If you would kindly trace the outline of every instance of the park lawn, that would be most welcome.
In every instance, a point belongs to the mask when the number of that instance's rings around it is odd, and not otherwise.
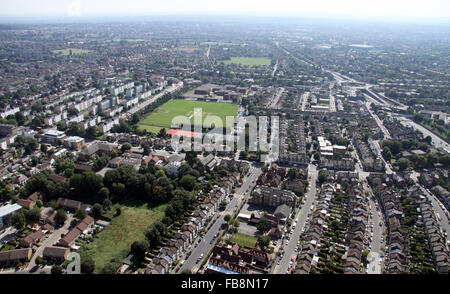
[[[229,240],[232,242],[237,243],[242,246],[252,247],[253,248],[255,247],[257,242],[257,238],[256,237],[240,233],[236,233],[232,235],[232,236]]]
[[[52,53],[57,54],[69,55],[70,54],[70,50],[72,50],[72,55],[77,55],[89,53],[90,51],[85,49],[67,48],[68,49],[54,50],[53,49]]]
[[[237,104],[218,102],[208,102],[178,99],[172,100],[164,104],[139,122],[139,126],[142,128],[149,126],[154,126],[166,128],[171,128],[172,119],[177,116],[189,116],[192,124],[194,121],[193,115],[194,113],[194,108],[201,108],[203,120],[207,117],[213,115],[220,117],[225,124],[226,122],[226,116],[236,116],[238,108]]]
[[[268,66],[271,64],[271,60],[269,58],[257,57],[231,57],[231,59],[229,60],[221,61],[225,64],[237,64],[247,66]]]
[[[147,203],[134,203],[133,205],[129,204],[121,205],[116,204],[113,208],[121,207],[122,213],[113,219],[110,225],[98,234],[94,241],[81,249],[80,250],[80,255],[86,254],[92,257],[95,262],[95,272],[99,273],[106,264],[110,263],[112,259],[119,263],[126,258],[130,250],[131,244],[135,241],[145,239],[145,232],[148,227],[164,218],[164,212],[167,204],[161,205],[151,208],[147,207]]]

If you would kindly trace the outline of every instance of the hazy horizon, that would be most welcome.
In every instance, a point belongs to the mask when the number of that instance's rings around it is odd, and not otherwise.
[[[445,22],[450,21],[450,2],[445,0],[429,0],[425,2],[416,0],[402,0],[398,1],[384,0],[366,2],[354,0],[347,0],[335,1],[331,0],[303,1],[280,0],[275,3],[267,0],[231,0],[223,2],[201,0],[185,1],[178,0],[158,1],[151,1],[129,0],[125,2],[118,0],[42,0],[38,1],[26,0],[17,0],[13,2],[0,1],[0,21],[7,19],[34,19],[38,18],[63,19],[74,21],[85,19],[113,17],[121,17],[169,15],[224,15],[274,17],[325,17],[340,19],[393,20]]]

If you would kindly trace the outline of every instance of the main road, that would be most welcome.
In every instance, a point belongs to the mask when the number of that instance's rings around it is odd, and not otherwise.
[[[292,232],[288,241],[286,246],[284,243],[284,252],[282,257],[279,263],[274,266],[272,273],[277,274],[285,274],[288,270],[290,264],[291,258],[296,257],[297,253],[295,249],[297,248],[300,235],[303,231],[308,218],[308,215],[316,197],[316,182],[318,175],[318,171],[316,166],[311,163],[308,167],[308,173],[310,177],[308,180],[310,184],[309,189],[306,194],[306,199],[300,210],[296,215],[295,220],[298,220],[296,227]],[[284,237],[281,241],[285,241]]]
[[[200,268],[202,261],[206,257],[213,247],[215,242],[211,240],[220,232],[222,225],[226,223],[224,219],[225,213],[217,212],[212,220],[213,224],[208,230],[206,234],[198,238],[191,244],[198,244],[197,246],[193,245],[194,248],[187,251],[186,253],[191,252],[190,256],[185,260],[178,272],[180,273],[184,270],[190,270],[195,273]],[[240,206],[246,199],[250,193],[252,188],[256,185],[256,181],[262,172],[260,167],[251,166],[249,171],[246,177],[244,177],[242,186],[237,188],[235,194],[245,196],[243,197],[234,196],[233,198],[227,206],[225,212],[232,215],[236,213]],[[199,257],[203,254],[202,258]]]

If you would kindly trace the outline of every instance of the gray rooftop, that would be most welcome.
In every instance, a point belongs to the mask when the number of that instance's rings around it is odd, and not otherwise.
[[[0,217],[3,217],[13,213],[23,208],[21,207],[23,206],[19,206],[21,205],[14,203],[16,204],[8,204],[0,207]]]

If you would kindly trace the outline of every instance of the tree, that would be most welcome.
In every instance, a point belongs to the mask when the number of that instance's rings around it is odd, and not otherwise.
[[[145,235],[150,244],[155,245],[155,246],[160,244],[162,239],[160,232],[155,228],[153,227],[148,230]]]
[[[78,209],[75,213],[74,216],[75,218],[80,219],[84,219],[87,215],[86,211],[82,209]]]
[[[80,264],[81,270],[81,272],[87,274],[91,274],[94,272],[95,266],[95,262],[92,258],[88,257],[83,257],[81,260],[81,266]]]
[[[43,144],[42,143],[40,149],[42,153],[46,153],[48,149],[47,145]]]
[[[101,272],[103,274],[110,274],[108,275],[114,274],[116,273],[117,267],[116,265],[112,263],[107,263],[109,264],[105,265]]]
[[[184,270],[179,274],[192,274],[192,271],[188,269],[186,269]]]
[[[426,155],[426,157],[427,161],[430,166],[434,166],[438,161],[438,157],[436,153],[431,152]]]
[[[67,216],[65,211],[61,209],[58,209],[55,216],[55,221],[56,225],[63,225],[67,219]]]
[[[296,179],[300,177],[300,173],[298,168],[296,167],[292,167],[294,168],[290,168],[287,174],[287,175],[291,180]]]
[[[18,230],[19,230],[23,229],[26,223],[26,221],[25,217],[23,213],[19,211],[19,212],[14,213],[12,217],[11,218],[11,224]]]
[[[51,270],[51,274],[62,274],[63,272],[63,270],[61,266],[57,265],[56,265],[52,267]]]
[[[124,143],[121,147],[121,151],[124,152],[126,152],[132,148],[130,147],[132,147],[130,143]]]
[[[36,205],[34,208],[27,212],[26,217],[27,221],[32,224],[35,223],[39,222],[40,218],[40,210]]]
[[[224,220],[227,222],[229,222],[231,218],[230,214],[226,214],[224,217]]]
[[[318,174],[319,185],[320,184],[321,184],[328,180],[328,173],[325,171],[327,170],[321,169]]]
[[[142,260],[144,257],[146,252],[149,248],[149,242],[145,240],[139,240],[141,241],[136,241],[132,243],[131,248],[131,252],[135,254],[137,258]]]
[[[143,146],[143,155],[149,155],[151,151],[151,149],[149,145],[147,144]]]
[[[239,220],[235,219],[233,223],[233,225],[236,229],[237,228],[241,225],[240,224]]]
[[[260,235],[257,240],[257,244],[262,248],[267,248],[265,247],[269,246],[270,242],[270,238],[268,236],[264,235]]]
[[[100,203],[95,203],[92,208],[92,215],[96,218],[97,218],[101,217],[103,213],[103,209],[102,205],[98,204]]]
[[[37,102],[33,104],[32,103],[31,110],[35,113],[41,113],[43,111],[43,107],[42,103],[38,102]]]
[[[262,217],[256,227],[257,227],[258,232],[263,233],[267,232],[270,228],[270,224],[267,218],[263,217]]]
[[[108,211],[112,209],[112,203],[110,199],[106,198],[103,202],[103,207],[104,211]]]
[[[25,123],[26,119],[26,118],[23,113],[19,111],[14,114],[15,119],[20,127],[22,125]]]
[[[404,158],[400,158],[397,162],[398,166],[400,171],[404,171],[408,169],[410,165],[410,161],[408,159]]]
[[[198,159],[197,158],[197,153],[194,151],[187,151],[186,154],[185,159],[188,164],[192,167],[196,163]]]
[[[110,193],[109,189],[106,187],[104,187],[99,190],[98,195],[100,200],[104,200],[109,199]]]
[[[191,175],[184,175],[181,180],[180,183],[182,187],[189,191],[191,191],[194,189],[196,182],[197,182],[195,177]]]
[[[90,199],[94,196],[96,196],[99,191],[103,186],[103,180],[102,176],[95,173],[91,171],[87,171],[82,174],[77,174],[73,175],[70,179],[70,187],[74,188],[73,193],[82,199]]]
[[[162,128],[159,132],[157,136],[160,138],[166,138],[167,135],[166,130],[165,128]]]

